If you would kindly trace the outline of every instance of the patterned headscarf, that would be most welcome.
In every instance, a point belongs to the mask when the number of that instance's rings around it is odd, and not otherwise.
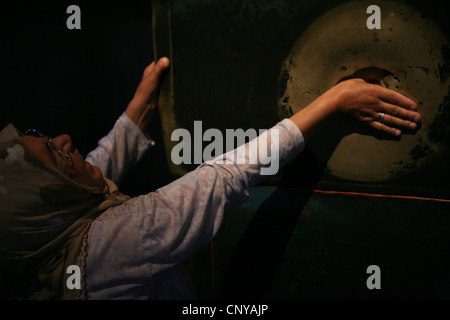
[[[77,183],[37,157],[20,138],[22,134],[10,123],[0,134],[0,275],[11,275],[17,277],[36,277],[42,285],[38,298],[76,299],[84,297],[84,290],[70,290],[66,287],[67,267],[71,265],[78,265],[82,272],[82,284],[84,284],[84,260],[87,233],[91,223],[100,213],[110,207],[125,202],[128,198],[119,193],[117,187],[112,181],[105,179],[105,186],[103,190],[97,187],[88,187]]]

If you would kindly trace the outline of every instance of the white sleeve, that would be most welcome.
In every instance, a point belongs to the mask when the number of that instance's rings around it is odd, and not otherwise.
[[[116,122],[112,130],[103,138],[98,143],[98,147],[89,153],[86,157],[86,161],[100,168],[105,177],[119,184],[129,169],[137,163],[143,156],[146,152],[154,146],[154,141],[146,137],[142,132],[128,117],[124,112]]]
[[[141,295],[157,285],[156,275],[180,263],[212,240],[220,227],[226,209],[239,206],[246,201],[250,194],[250,187],[258,182],[262,176],[260,168],[270,168],[272,164],[265,162],[269,157],[260,156],[255,164],[244,162],[252,156],[248,153],[244,154],[243,149],[247,147],[252,152],[263,144],[269,143],[268,150],[278,150],[278,159],[272,158],[279,162],[280,167],[293,158],[304,149],[303,135],[290,120],[283,120],[265,134],[257,138],[245,145],[201,165],[196,169],[168,185],[146,195],[136,197],[119,206],[108,209],[93,222],[89,232],[87,252],[87,281],[91,296],[101,298],[113,296],[133,298]],[[227,159],[231,162],[221,164],[220,159]],[[279,135],[272,135],[271,130],[277,130]]]

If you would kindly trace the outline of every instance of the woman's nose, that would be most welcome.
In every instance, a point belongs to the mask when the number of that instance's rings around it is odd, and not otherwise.
[[[72,152],[73,150],[71,137],[70,136],[66,134],[63,134],[58,136],[53,139],[52,140],[57,147],[63,151],[68,152]]]

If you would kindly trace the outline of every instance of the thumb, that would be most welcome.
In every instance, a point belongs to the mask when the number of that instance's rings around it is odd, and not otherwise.
[[[168,70],[170,63],[169,58],[164,57],[159,59],[155,65],[154,61],[150,66],[145,69],[144,75],[137,89],[135,94],[135,98],[138,97],[146,100],[152,97],[156,92],[156,95],[159,90],[160,85],[163,80],[167,70]]]
[[[144,76],[144,79],[146,79],[151,82],[157,82],[159,83],[162,79],[163,76],[167,70],[170,64],[170,60],[166,57],[161,57],[154,66],[152,70],[148,74]]]

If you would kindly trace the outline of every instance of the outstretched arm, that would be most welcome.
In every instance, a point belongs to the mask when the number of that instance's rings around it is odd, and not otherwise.
[[[421,121],[421,117],[417,110],[417,104],[412,100],[394,91],[375,84],[368,83],[361,79],[352,79],[341,82],[330,89],[317,99],[305,108],[295,114],[290,118],[298,127],[303,134],[306,142],[310,140],[327,125],[331,122],[337,120],[340,116],[351,117],[377,130],[388,133],[395,136],[401,135],[403,129],[413,130],[417,128],[417,123]]]
[[[198,168],[170,184],[147,195],[134,198],[126,202],[128,215],[115,214],[121,207],[112,208],[108,216],[120,217],[118,223],[110,224],[111,219],[98,219],[91,228],[90,242],[97,244],[90,249],[101,254],[88,254],[88,259],[102,258],[108,261],[107,267],[128,266],[130,262],[122,257],[129,257],[124,253],[137,252],[135,266],[144,263],[145,267],[139,268],[142,272],[142,279],[154,279],[147,274],[154,275],[182,261],[213,238],[220,226],[226,208],[231,208],[241,205],[248,197],[252,186],[260,180],[262,168],[272,165],[266,161],[271,159],[258,157],[257,163],[249,161],[252,154],[258,153],[262,144],[266,150],[277,150],[280,167],[303,150],[304,144],[313,138],[322,128],[342,115],[351,116],[374,128],[395,134],[403,127],[414,127],[413,123],[420,120],[420,115],[415,111],[417,107],[413,101],[389,90],[356,79],[346,81],[334,87],[315,101],[289,119],[284,119],[265,134],[240,147],[203,164]],[[106,234],[117,234],[118,227],[127,235],[127,241],[120,243],[120,238],[103,236]],[[115,284],[101,282],[102,276],[92,276],[98,283],[99,288],[111,287]],[[385,123],[378,122],[379,112],[385,112]],[[118,254],[113,248],[119,248],[124,254]],[[119,279],[117,283],[132,283]],[[91,261],[93,265],[97,265],[99,261]],[[139,259],[145,257],[144,262]],[[123,277],[130,276],[123,273]],[[273,131],[279,134],[272,135]],[[110,256],[105,254],[111,252]]]
[[[86,160],[90,163],[100,168],[104,176],[119,184],[120,182],[130,168],[134,166],[142,157],[154,144],[152,140],[146,137],[144,133],[157,107],[158,98],[160,86],[169,66],[169,60],[166,58],[161,58],[157,63],[153,62],[145,69],[140,83],[133,97],[124,113],[117,121],[109,134],[100,140],[96,149],[92,151],[86,156]]]

